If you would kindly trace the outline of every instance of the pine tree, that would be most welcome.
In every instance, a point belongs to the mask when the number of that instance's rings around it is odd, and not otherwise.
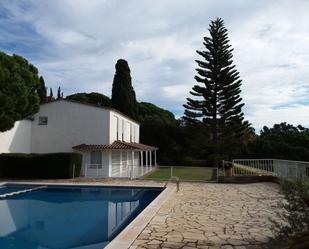
[[[38,69],[21,56],[13,54],[12,56],[0,51],[0,132],[6,131],[11,129],[16,121],[21,120],[38,112],[40,99],[38,95],[38,90],[40,87],[40,82],[38,74]]]
[[[242,109],[244,105],[240,96],[241,90],[240,91],[241,82],[238,71],[236,70],[232,60],[232,52],[233,50],[229,44],[227,29],[224,26],[224,21],[218,17],[215,21],[211,21],[209,31],[211,37],[204,37],[204,42],[205,50],[196,52],[202,57],[202,60],[196,60],[198,65],[197,72],[195,79],[199,85],[194,85],[190,94],[196,97],[195,99],[187,98],[187,104],[184,105],[185,109],[185,114],[184,119],[190,123],[194,123],[202,120],[205,126],[210,130],[213,149],[213,154],[224,153],[224,151],[219,151],[219,145],[227,146],[236,141],[240,141],[242,136],[250,125],[244,119]]]
[[[112,107],[118,110],[136,120],[138,116],[138,107],[135,92],[133,88],[131,80],[130,70],[127,60],[119,59],[116,64],[116,71],[113,82],[112,91],[112,96],[111,100],[112,104]]]
[[[51,101],[53,98],[53,92],[52,88],[50,88],[50,92],[49,97]]]
[[[57,99],[60,99],[61,97],[61,89],[59,85],[57,93]]]
[[[37,91],[38,95],[39,95],[40,101],[41,104],[46,102],[47,94],[46,88],[44,80],[45,79],[41,76],[40,75],[39,82],[40,80],[40,85]]]

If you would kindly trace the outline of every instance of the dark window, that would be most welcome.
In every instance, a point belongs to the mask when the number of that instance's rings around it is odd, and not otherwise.
[[[132,142],[132,134],[133,136],[132,132],[133,134],[132,124],[130,124],[130,142]]]
[[[116,117],[117,122],[116,123],[117,128],[116,129],[117,133],[116,131],[116,140],[119,140],[119,119],[120,118]]]
[[[38,124],[41,125],[47,125],[48,123],[48,117],[44,116],[40,116],[39,119],[39,120]]]
[[[90,163],[93,165],[100,165],[101,167],[102,161],[102,155],[101,151],[91,151],[90,154]]]
[[[122,141],[124,141],[124,133],[125,125],[124,120],[122,120]]]

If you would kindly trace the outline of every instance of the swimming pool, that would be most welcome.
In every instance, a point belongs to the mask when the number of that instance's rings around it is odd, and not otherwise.
[[[162,192],[163,188],[127,187],[72,186],[30,185],[7,184],[0,186],[0,249],[7,249],[102,249],[121,231],[148,205]],[[2,197],[7,193],[17,193],[24,189],[28,191],[7,197]]]

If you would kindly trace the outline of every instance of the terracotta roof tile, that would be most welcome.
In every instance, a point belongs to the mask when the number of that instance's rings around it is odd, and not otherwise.
[[[115,141],[111,144],[82,144],[75,146],[72,147],[73,149],[78,150],[156,150],[159,148],[151,146],[139,143],[130,143],[119,141]]]

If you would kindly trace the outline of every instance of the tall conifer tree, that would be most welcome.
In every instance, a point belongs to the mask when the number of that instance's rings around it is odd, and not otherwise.
[[[57,93],[57,99],[60,99],[61,97],[61,89],[59,85]]]
[[[219,150],[219,145],[230,145],[232,141],[240,141],[242,136],[249,127],[248,121],[244,121],[242,109],[244,105],[240,96],[241,91],[240,88],[242,80],[240,78],[238,72],[233,64],[232,55],[233,50],[229,44],[227,29],[224,26],[224,21],[218,17],[215,21],[211,21],[209,31],[211,37],[204,37],[204,42],[205,50],[196,52],[202,57],[202,60],[196,60],[198,66],[195,78],[198,84],[194,85],[190,94],[197,98],[187,98],[187,104],[184,105],[185,109],[185,114],[184,119],[190,123],[193,123],[202,120],[206,127],[210,130],[213,149],[215,154],[224,152]]]
[[[116,71],[113,82],[112,91],[112,97],[111,99],[112,107],[118,110],[136,120],[138,116],[138,107],[135,92],[133,88],[132,83],[129,66],[127,60],[119,59],[116,64]]]
[[[50,94],[49,95],[51,101],[53,98],[53,91],[51,87],[50,89]]]
[[[40,80],[40,85],[37,91],[38,94],[40,98],[40,102],[41,104],[46,102],[47,94],[46,86],[45,85],[44,78],[41,76],[40,75],[39,82]]]

